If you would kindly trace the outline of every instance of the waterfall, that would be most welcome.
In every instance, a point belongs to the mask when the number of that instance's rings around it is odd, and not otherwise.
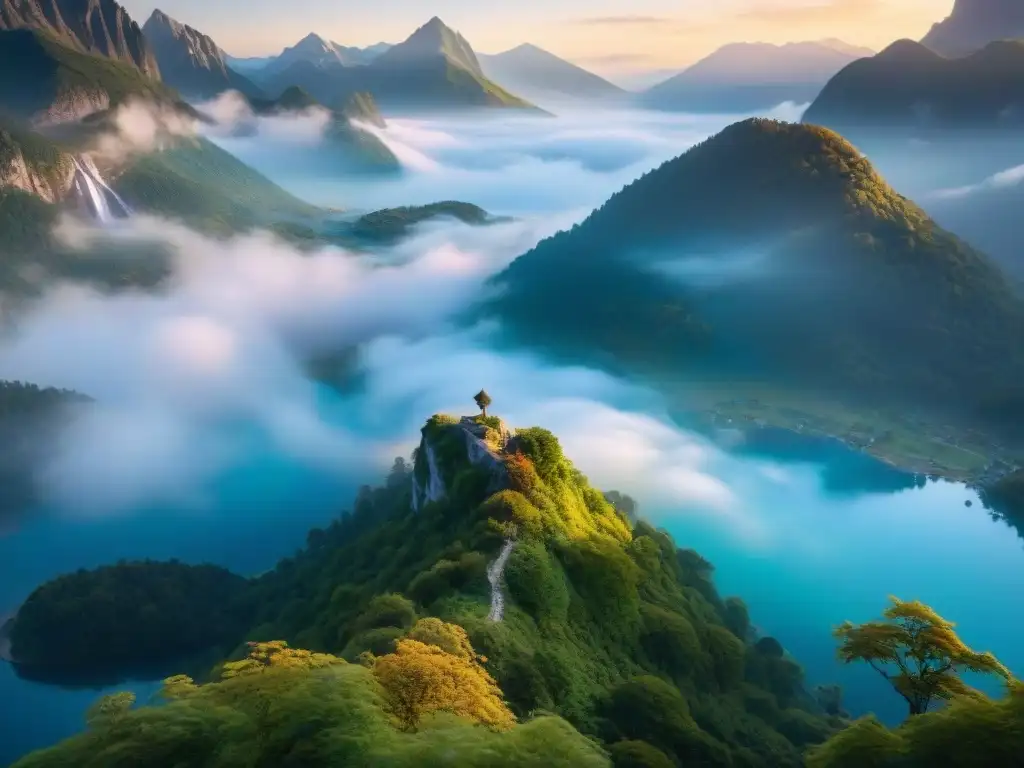
[[[109,186],[104,180],[92,161],[84,158],[72,158],[75,166],[75,188],[80,201],[84,203],[96,220],[104,224],[112,222],[119,218],[126,218],[131,215],[131,210],[127,205]]]
[[[516,543],[514,539],[506,539],[498,557],[487,567],[487,577],[491,587],[491,605],[487,620],[500,623],[503,619],[505,598],[501,587],[501,582],[505,567]]]

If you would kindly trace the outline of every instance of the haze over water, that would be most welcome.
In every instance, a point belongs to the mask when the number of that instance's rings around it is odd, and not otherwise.
[[[380,482],[393,456],[410,454],[424,419],[436,411],[471,413],[473,391],[486,386],[497,413],[516,426],[542,425],[560,437],[566,453],[598,487],[623,491],[640,500],[642,514],[714,563],[719,591],[746,600],[755,626],[778,639],[806,669],[810,683],[843,683],[846,707],[856,714],[873,709],[893,723],[904,714],[900,701],[868,667],[839,667],[830,628],[846,619],[861,621],[879,615],[890,595],[927,602],[956,623],[968,644],[993,652],[1017,674],[1024,674],[1023,616],[1006,610],[1024,590],[1024,544],[1009,527],[991,520],[973,493],[951,483],[891,491],[892,470],[865,471],[863,456],[824,449],[818,464],[735,454],[674,424],[655,394],[597,371],[559,366],[532,355],[496,350],[488,328],[454,331],[451,316],[478,298],[484,280],[546,235],[577,221],[624,184],[733,121],[736,117],[648,116],[616,111],[520,121],[396,120],[385,136],[410,166],[402,180],[350,182],[299,172],[316,149],[316,137],[279,123],[253,139],[217,138],[218,142],[292,191],[320,204],[357,210],[451,199],[469,201],[518,221],[482,229],[434,222],[384,256],[394,266],[373,271],[337,249],[306,256],[266,237],[215,243],[159,222],[134,222],[137,231],[165,238],[182,252],[182,280],[168,296],[113,300],[77,293],[59,294],[22,325],[23,340],[0,349],[0,375],[76,388],[118,404],[102,410],[103,424],[86,423],[65,448],[52,473],[56,509],[19,522],[0,541],[0,615],[15,609],[35,586],[60,573],[128,558],[178,558],[187,562],[212,561],[244,574],[258,574],[303,544],[309,527],[325,524],[349,505],[359,484]],[[8,665],[0,666],[0,701],[13,705],[0,738],[0,765],[81,728],[83,711],[99,692],[69,692],[19,680]],[[362,375],[343,395],[304,378],[293,354],[338,338],[362,347]],[[87,440],[116,425],[149,427],[146,450],[131,442]],[[829,478],[853,472],[845,494],[824,481]]]

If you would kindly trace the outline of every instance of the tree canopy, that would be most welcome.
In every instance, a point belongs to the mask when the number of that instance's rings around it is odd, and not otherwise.
[[[964,672],[995,674],[1009,681],[1010,673],[991,653],[974,651],[961,640],[954,630],[954,624],[939,616],[932,608],[917,601],[904,602],[892,596],[892,605],[883,612],[883,619],[856,625],[848,621],[836,629],[834,634],[841,642],[838,652],[839,658],[846,663],[863,660],[883,676],[908,703],[910,715],[922,715],[935,700],[949,700],[956,696],[982,696],[979,692],[966,685],[960,676]]]

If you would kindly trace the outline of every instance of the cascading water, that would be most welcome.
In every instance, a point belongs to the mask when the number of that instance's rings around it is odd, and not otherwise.
[[[112,222],[119,218],[126,218],[131,215],[131,210],[127,205],[106,183],[93,163],[86,158],[74,158],[75,170],[75,188],[79,199],[89,210],[97,221],[104,224]]]

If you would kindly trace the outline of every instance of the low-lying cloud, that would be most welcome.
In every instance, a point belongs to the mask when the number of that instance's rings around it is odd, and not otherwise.
[[[933,193],[933,197],[943,199],[952,199],[965,197],[984,191],[1009,188],[1019,186],[1024,179],[1024,165],[1018,165],[991,175],[979,183],[953,188],[939,190]]]

